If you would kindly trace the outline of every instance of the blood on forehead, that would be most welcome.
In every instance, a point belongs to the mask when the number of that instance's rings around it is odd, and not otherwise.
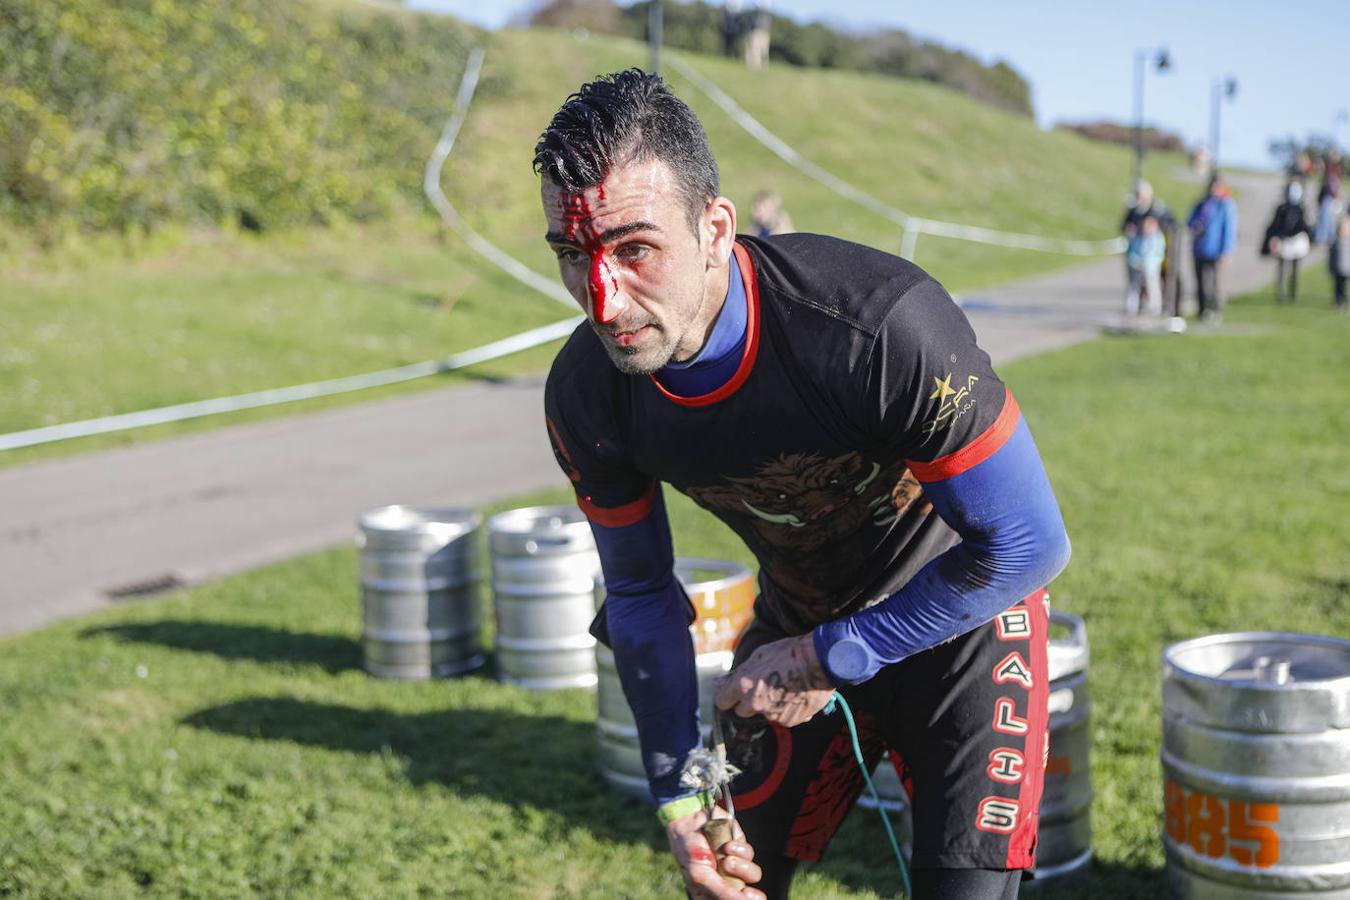
[[[562,232],[566,239],[576,243],[592,256],[598,248],[600,232],[593,222],[591,205],[584,193],[562,193],[558,201],[561,217]],[[597,199],[601,200],[605,199],[604,186],[596,185]]]

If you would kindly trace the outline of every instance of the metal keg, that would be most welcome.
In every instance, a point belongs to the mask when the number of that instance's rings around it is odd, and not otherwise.
[[[466,508],[436,509],[392,505],[371,510],[360,517],[357,539],[362,596],[364,668],[379,677],[414,679],[448,676],[464,672],[482,665],[479,549],[480,514]]]
[[[690,630],[694,644],[702,730],[706,738],[714,712],[715,680],[731,669],[735,641],[751,617],[755,590],[753,576],[748,568],[737,563],[681,557],[675,561],[675,574],[693,603],[697,617]],[[650,802],[648,782],[641,757],[635,721],[622,689],[611,650],[597,644],[595,655],[599,676],[597,696],[597,766],[604,779],[621,790]],[[597,576],[594,585],[594,602],[597,609],[605,596],[604,581]]]
[[[1050,638],[1048,646],[1049,708],[1048,754],[1039,817],[1035,879],[1024,884],[1024,890],[1058,882],[1065,877],[1085,871],[1091,862],[1091,806],[1093,794],[1090,765],[1091,709],[1087,680],[1090,655],[1086,626],[1080,617],[1054,610],[1050,614]]]
[[[1277,898],[1307,896],[1325,900],[1350,899],[1350,640],[1269,631],[1213,635],[1172,645],[1164,651],[1162,765],[1164,777],[1165,843],[1168,878],[1178,898]]]
[[[573,687],[594,688],[597,682],[594,649],[597,641],[588,633],[593,614],[593,582],[599,563],[590,526],[576,506],[547,506],[512,510],[492,517],[487,523],[496,625],[496,651],[499,677],[503,681],[542,691]]]
[[[1050,615],[1051,632],[1048,648],[1048,672],[1050,679],[1048,757],[1039,819],[1036,878],[1022,885],[1025,892],[1086,869],[1092,858],[1090,809],[1093,794],[1090,767],[1090,701],[1087,684],[1089,648],[1085,624],[1080,617],[1054,610]],[[897,814],[898,833],[913,834],[908,798],[889,758],[883,758],[872,776],[884,808]],[[875,804],[865,791],[858,804],[873,809]]]

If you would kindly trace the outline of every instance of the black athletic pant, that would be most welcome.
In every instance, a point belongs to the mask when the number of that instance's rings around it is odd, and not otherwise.
[[[1334,275],[1334,305],[1338,308],[1344,308],[1347,304],[1346,286],[1347,276],[1341,275]]]
[[[1194,257],[1198,312],[1202,317],[1207,313],[1222,314],[1224,303],[1221,288],[1219,268],[1220,260]]]
[[[840,689],[855,718],[865,768],[870,771],[887,754],[908,796],[914,824],[913,861],[917,900],[1000,900],[1015,896],[1022,870],[1032,867],[1044,774],[1048,709],[1047,639],[1048,615],[1046,592],[1037,591],[975,630],[883,669],[870,681]],[[729,761],[741,771],[731,784],[738,819],[764,873],[757,887],[774,900],[787,896],[797,860],[819,860],[864,785],[841,710],[788,729],[755,717],[721,716]],[[784,633],[757,614],[736,648],[737,663]]]

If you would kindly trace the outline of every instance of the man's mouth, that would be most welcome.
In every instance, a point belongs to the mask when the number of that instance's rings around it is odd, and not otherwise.
[[[649,324],[628,329],[612,329],[608,331],[609,338],[619,346],[630,346],[645,336],[653,327]]]

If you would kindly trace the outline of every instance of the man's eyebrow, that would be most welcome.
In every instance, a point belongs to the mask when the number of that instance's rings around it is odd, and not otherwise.
[[[653,223],[643,220],[612,228],[599,235],[598,244],[609,244],[639,232],[648,231],[660,232],[663,230]],[[572,244],[576,243],[575,239],[559,232],[549,231],[546,235],[546,241],[551,244]]]

